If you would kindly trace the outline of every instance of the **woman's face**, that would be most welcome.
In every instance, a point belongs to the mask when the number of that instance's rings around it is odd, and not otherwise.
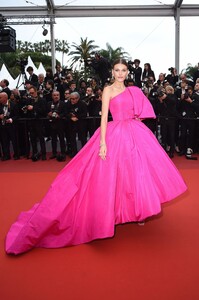
[[[122,64],[116,64],[113,69],[112,72],[112,74],[115,79],[115,81],[123,82],[126,78],[128,74],[128,69],[126,65]]]

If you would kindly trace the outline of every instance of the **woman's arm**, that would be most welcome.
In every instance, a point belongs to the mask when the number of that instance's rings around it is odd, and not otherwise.
[[[102,108],[100,133],[100,148],[99,155],[102,159],[106,159],[107,148],[106,145],[106,133],[108,118],[109,104],[111,96],[110,95],[110,87],[106,87],[103,92],[102,99]]]

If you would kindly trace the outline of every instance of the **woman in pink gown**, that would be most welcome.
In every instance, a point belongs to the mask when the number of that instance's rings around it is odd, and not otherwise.
[[[180,174],[175,166],[162,148],[153,134],[140,120],[146,118],[156,118],[150,103],[138,87],[125,87],[124,81],[128,73],[127,62],[121,59],[115,62],[112,72],[115,79],[114,83],[103,90],[101,126],[83,148],[65,167],[58,175],[50,187],[46,195],[41,202],[36,204],[27,212],[22,212],[15,223],[11,227],[6,238],[6,253],[18,254],[25,252],[35,247],[56,248],[86,243],[95,239],[113,237],[115,225],[128,222],[135,222],[144,221],[147,217],[157,214],[161,211],[161,204],[174,198],[184,192],[187,188]],[[109,107],[114,121],[107,122]]]

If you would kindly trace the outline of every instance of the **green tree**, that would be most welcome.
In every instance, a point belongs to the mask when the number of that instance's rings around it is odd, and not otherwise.
[[[79,63],[80,64],[76,67],[81,71],[82,69],[84,77],[86,80],[90,73],[90,69],[87,67],[87,63],[86,63],[89,58],[93,56],[96,51],[97,48],[99,48],[98,46],[93,44],[94,42],[94,40],[88,40],[88,38],[83,39],[82,37],[80,40],[80,44],[78,45],[75,43],[72,44],[72,48],[75,49],[71,51],[70,50],[69,55],[72,56],[71,61],[71,66],[75,66],[74,65]]]
[[[197,71],[198,67],[197,65],[193,66],[191,64],[187,64],[187,67],[181,71],[181,74],[184,73],[188,76],[186,77],[193,79],[193,76],[196,71]]]
[[[48,56],[49,52],[51,52],[51,45],[50,40],[45,40],[43,44],[43,52],[47,54]]]
[[[21,46],[21,51],[24,52],[32,51],[33,50],[33,46],[32,43],[26,41],[22,43]]]
[[[55,50],[62,53],[62,67],[64,64],[64,55],[68,53],[69,51],[69,47],[70,49],[68,42],[64,40],[60,40],[62,41],[56,39],[55,42]]]
[[[118,47],[115,49],[113,49],[109,43],[106,43],[106,47],[108,48],[104,49],[103,49],[99,51],[102,56],[107,59],[108,59],[108,61],[112,64],[116,59],[121,58],[121,57],[126,58],[128,59],[129,55],[127,52],[126,53],[122,47]]]

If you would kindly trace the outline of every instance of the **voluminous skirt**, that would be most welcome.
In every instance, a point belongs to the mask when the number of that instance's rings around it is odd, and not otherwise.
[[[34,247],[54,248],[80,244],[88,242],[95,239],[113,237],[115,224],[143,220],[150,216],[157,214],[161,211],[161,204],[174,198],[184,192],[187,188],[179,172],[168,156],[159,144],[155,136],[142,122],[132,119],[120,121],[113,121],[108,123],[106,138],[107,146],[107,157],[105,161],[99,157],[99,150],[100,130],[98,129],[93,136],[79,153],[65,167],[57,176],[43,200],[27,212],[23,212],[19,215],[18,219],[11,227],[6,239],[6,252],[18,254],[29,250]]]

